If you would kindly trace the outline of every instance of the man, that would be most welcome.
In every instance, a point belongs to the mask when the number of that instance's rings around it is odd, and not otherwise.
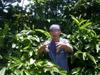
[[[50,31],[51,39],[46,41],[47,42],[43,42],[45,43],[39,48],[39,52],[41,53],[44,52],[48,52],[49,56],[54,63],[58,65],[62,68],[66,70],[67,72],[68,70],[68,62],[66,56],[67,58],[68,53],[74,52],[73,51],[73,49],[68,40],[60,37],[61,31],[60,26],[58,24],[54,24],[52,25],[51,25],[49,29]]]

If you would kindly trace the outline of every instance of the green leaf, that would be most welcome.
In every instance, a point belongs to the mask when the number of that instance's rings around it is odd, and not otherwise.
[[[78,55],[83,53],[81,51],[77,51],[77,53],[76,51],[74,55],[77,57],[80,56]]]
[[[93,61],[94,64],[96,64],[96,60],[95,59],[91,54],[87,53],[88,58]]]
[[[75,67],[77,68],[72,69],[72,75],[79,75],[79,73],[81,69],[80,67]]]
[[[5,75],[6,68],[5,67],[0,70],[0,75]]]
[[[9,30],[9,26],[7,25],[5,25],[3,30],[3,34],[6,35],[7,34]]]
[[[86,52],[83,52],[83,60],[87,59],[86,58]]]
[[[74,9],[76,9],[80,7],[82,3],[84,3],[85,0],[78,0],[76,4],[75,2]]]
[[[0,59],[3,59],[2,55],[0,55]]]
[[[50,36],[50,34],[48,32],[41,29],[35,29],[35,31],[37,31],[45,35],[45,36],[49,38]]]
[[[24,71],[26,75],[30,75],[30,73],[26,70]]]
[[[91,22],[86,22],[85,24],[80,27],[80,29],[83,29],[92,24]]]
[[[0,36],[0,47],[3,47],[4,45],[4,36]]]
[[[80,25],[81,25],[85,22],[88,21],[83,19],[82,19],[79,24]]]
[[[71,16],[73,20],[78,26],[79,28],[80,21],[79,23],[78,19],[71,15]]]
[[[100,51],[100,45],[98,44],[96,44],[96,50],[98,54]]]
[[[100,0],[96,0],[96,2],[100,4]]]

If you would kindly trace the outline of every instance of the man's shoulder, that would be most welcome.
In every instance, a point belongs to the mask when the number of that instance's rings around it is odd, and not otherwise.
[[[47,39],[44,43],[45,44],[49,44],[51,41],[51,39]]]

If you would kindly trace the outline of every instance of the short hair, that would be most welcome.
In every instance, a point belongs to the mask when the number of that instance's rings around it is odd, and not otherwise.
[[[60,25],[56,24],[52,24],[49,29],[50,30],[55,30],[56,29],[61,30],[60,27]]]

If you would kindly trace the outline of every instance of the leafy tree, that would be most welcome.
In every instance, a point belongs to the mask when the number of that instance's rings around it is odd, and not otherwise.
[[[100,21],[99,23],[100,17],[99,19],[100,12],[99,7],[100,9],[100,1],[98,0],[35,0],[31,0],[29,4],[25,6],[19,4],[19,2],[11,3],[6,3],[8,2],[2,0],[1,2],[0,0],[0,75],[47,75],[51,74],[52,75],[56,72],[60,73],[62,75],[66,74],[65,71],[60,68],[59,67],[48,60],[46,55],[40,56],[38,54],[38,46],[45,40],[49,38],[49,33],[47,32],[49,27],[52,23],[56,23],[61,24],[62,32],[62,36],[69,39],[74,49],[74,53],[68,57],[69,61],[70,73],[69,71],[68,75],[99,75],[100,73],[100,33],[99,35],[100,29]]]

